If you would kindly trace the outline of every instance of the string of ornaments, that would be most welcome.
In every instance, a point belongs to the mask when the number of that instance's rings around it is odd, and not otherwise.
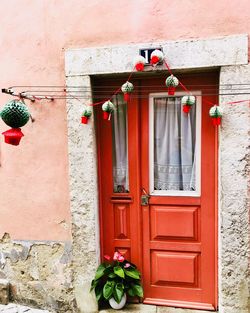
[[[102,104],[103,118],[105,120],[111,120],[111,116],[115,109],[115,105],[111,101],[112,97],[116,94],[121,91],[124,97],[124,101],[129,102],[131,98],[134,88],[133,84],[129,81],[133,73],[134,69],[139,72],[143,71],[147,62],[143,56],[139,55],[134,58],[134,68],[129,77],[127,81],[117,90],[113,94],[108,100],[100,102],[94,103],[88,106],[85,106],[84,110],[82,114],[82,123],[87,124],[89,119],[92,114],[92,106]],[[182,109],[185,114],[189,114],[192,107],[196,102],[196,98],[179,80],[176,76],[174,76],[170,68],[164,58],[164,54],[161,50],[156,49],[151,53],[150,60],[150,64],[155,67],[160,64],[164,63],[170,75],[166,78],[165,83],[169,96],[174,96],[176,88],[180,85],[187,94],[181,98]],[[214,126],[220,126],[223,112],[222,107],[215,105],[210,109],[209,114],[212,120]]]
[[[28,123],[29,120],[33,121],[27,106],[24,101],[24,98],[32,101],[44,99],[54,100],[51,96],[41,96],[37,97],[34,95],[29,95],[25,93],[16,93],[8,89],[3,89],[5,92],[13,96],[17,96],[18,98],[10,101],[4,106],[0,112],[0,116],[5,124],[11,127],[11,128],[3,132],[5,143],[16,146],[18,145],[24,135],[21,128]],[[113,96],[120,92],[123,92],[124,101],[129,102],[135,86],[129,81],[134,71],[142,72],[143,71],[147,62],[143,56],[137,56],[134,60],[134,67],[127,80],[123,85],[116,90],[110,98],[96,103],[85,105],[82,113],[81,120],[81,124],[87,124],[93,113],[92,107],[96,105],[102,105],[103,117],[104,120],[111,120],[112,114],[115,110],[115,106],[111,100]],[[181,98],[182,110],[184,114],[188,114],[196,102],[196,98],[175,75],[174,76],[169,66],[165,60],[162,51],[155,49],[150,56],[150,63],[153,68],[164,63],[170,75],[165,79],[165,83],[169,96],[174,96],[176,87],[180,86],[187,93]],[[209,109],[209,114],[215,127],[220,126],[223,115],[223,111],[221,107],[205,100],[208,103],[214,105]],[[238,100],[240,101],[228,102],[225,104],[236,104],[248,101],[250,100]],[[70,96],[81,102],[81,100],[72,95]]]

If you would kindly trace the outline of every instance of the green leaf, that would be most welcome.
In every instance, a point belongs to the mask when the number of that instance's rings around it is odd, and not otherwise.
[[[100,301],[103,295],[103,291],[101,286],[97,286],[95,289],[95,293],[97,301],[98,303]]]
[[[95,278],[96,280],[103,276],[104,275],[104,271],[106,268],[105,264],[100,264],[96,271]]]
[[[139,297],[143,297],[143,290],[142,286],[138,285],[136,285],[136,284],[132,286],[132,288],[134,295],[137,295]]]
[[[116,266],[115,268],[114,266],[114,273],[118,276],[122,278],[125,278],[124,271],[120,266]]]
[[[112,296],[115,282],[113,281],[107,281],[103,288],[103,295],[106,300],[109,300]]]
[[[135,294],[132,288],[128,290],[128,292],[129,296],[134,297],[135,295]]]
[[[99,281],[94,279],[93,281],[92,279],[91,285],[90,292],[97,286]]]
[[[107,275],[109,275],[112,271],[113,273],[113,269],[111,265],[109,264],[107,265],[106,266],[106,267],[104,271],[104,274]]]
[[[118,282],[115,286],[113,294],[114,294],[114,299],[115,299],[117,303],[121,303],[120,302],[124,294],[124,288],[123,284],[119,283]]]
[[[112,272],[107,276],[112,279],[116,277],[115,273]]]
[[[140,279],[140,272],[135,269],[124,269],[125,274],[130,277],[134,279]]]

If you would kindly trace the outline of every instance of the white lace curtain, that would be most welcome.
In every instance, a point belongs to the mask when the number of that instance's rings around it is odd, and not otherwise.
[[[128,192],[129,190],[128,162],[127,136],[127,105],[124,101],[122,95],[117,95],[113,97],[112,101],[115,106],[115,111],[111,114],[113,115],[112,120],[112,128],[113,150],[113,191],[121,193],[122,192]]]
[[[195,126],[195,105],[191,108],[189,115],[182,112],[181,98],[155,98],[154,101],[154,190],[196,190],[195,175],[195,144],[196,140],[195,135],[196,131]]]

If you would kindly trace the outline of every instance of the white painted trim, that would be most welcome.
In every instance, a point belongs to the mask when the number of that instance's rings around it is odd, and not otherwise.
[[[248,64],[248,34],[241,34],[216,38],[198,39],[194,39],[178,41],[172,41],[145,43],[99,47],[75,49],[66,50],[65,55],[65,66],[66,76],[92,75],[99,74],[128,73],[132,71],[134,57],[138,55],[139,49],[144,48],[161,47],[163,51],[166,60],[172,69],[190,69],[212,67],[218,67],[228,65]],[[166,66],[158,66],[159,70],[166,70]],[[152,71],[152,66],[146,66],[146,70]]]
[[[149,191],[150,195],[157,196],[184,196],[199,197],[201,193],[200,187],[201,185],[201,117],[202,119],[201,110],[201,91],[195,91],[191,94],[197,96],[196,101],[196,151],[199,151],[196,156],[196,175],[197,191],[178,191],[168,190],[170,191],[164,190],[154,190],[154,148],[153,150],[154,144],[153,140],[154,136],[154,108],[153,110],[154,99],[160,97],[170,97],[167,92],[157,93],[153,93],[149,94],[149,154]],[[177,97],[186,95],[186,92],[176,92],[175,95]]]

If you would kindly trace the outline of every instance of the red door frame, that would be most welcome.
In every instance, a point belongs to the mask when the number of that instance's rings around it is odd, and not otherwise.
[[[142,272],[147,274],[143,268],[143,256],[142,239],[145,247],[145,237],[147,234],[137,225],[141,225],[141,221],[147,219],[145,215],[145,209],[138,209],[140,203],[141,191],[141,168],[145,168],[148,163],[148,155],[141,155],[141,145],[149,145],[145,135],[142,139],[140,135],[142,131],[147,133],[148,123],[140,124],[141,119],[140,116],[145,111],[141,109],[147,104],[148,98],[138,101],[142,95],[140,84],[147,85],[147,81],[150,86],[150,78],[146,77],[133,80],[135,86],[137,91],[129,104],[128,117],[128,130],[129,136],[128,141],[134,144],[129,144],[128,150],[130,177],[130,194],[117,194],[113,194],[110,189],[112,185],[112,175],[107,175],[107,173],[112,173],[112,150],[110,149],[112,142],[111,135],[111,123],[107,122],[101,123],[98,122],[102,113],[100,107],[96,109],[97,124],[97,128],[99,183],[100,225],[101,255],[110,254],[118,247],[125,252],[128,248],[130,252],[128,257],[136,264]],[[217,181],[218,173],[218,136],[217,129],[211,125],[206,125],[206,131],[202,131],[203,136],[209,133],[213,140],[213,146],[211,150],[215,151],[211,157],[211,161],[214,165],[214,197],[211,197],[211,204],[214,208],[213,214],[214,222],[214,233],[212,234],[214,243],[214,275],[213,279],[214,291],[214,297],[213,306],[202,307],[195,303],[187,304],[180,301],[171,303],[171,302],[151,300],[146,298],[146,303],[178,306],[195,308],[216,309],[218,304],[217,298],[218,292],[218,286],[217,277],[218,273],[217,266],[218,251],[217,230],[217,200],[218,185]],[[213,103],[217,103],[217,88],[213,86],[218,84],[218,73],[212,72],[210,73],[185,75],[179,76],[185,85],[189,85],[191,83],[196,85],[193,89],[202,91],[206,96],[205,100]],[[116,202],[123,205],[129,205],[129,216],[125,218],[129,229],[129,239],[114,239],[114,229],[111,225],[111,221],[115,221],[115,217],[111,208]],[[101,84],[104,86],[122,84],[125,80],[101,79]],[[190,204],[198,204],[199,199],[181,197],[181,203],[189,200]],[[152,87],[148,87],[146,94],[153,92],[162,92],[166,91],[163,83],[163,87],[153,91]],[[203,115],[208,114],[209,106],[207,102],[203,101]],[[169,197],[168,204],[173,205],[180,202],[173,197]],[[202,153],[209,153],[209,147],[202,145]],[[110,215],[105,214],[107,209],[107,203],[111,203],[110,210]],[[105,168],[103,165],[103,152],[105,152]],[[96,80],[93,85],[97,82],[100,87],[100,80]],[[205,164],[202,166],[209,166],[212,164]],[[201,80],[202,78],[202,84],[198,86]],[[188,88],[192,91],[192,85]],[[112,94],[112,88],[109,93]],[[205,223],[202,228],[206,227]],[[137,158],[133,158],[136,154]]]

